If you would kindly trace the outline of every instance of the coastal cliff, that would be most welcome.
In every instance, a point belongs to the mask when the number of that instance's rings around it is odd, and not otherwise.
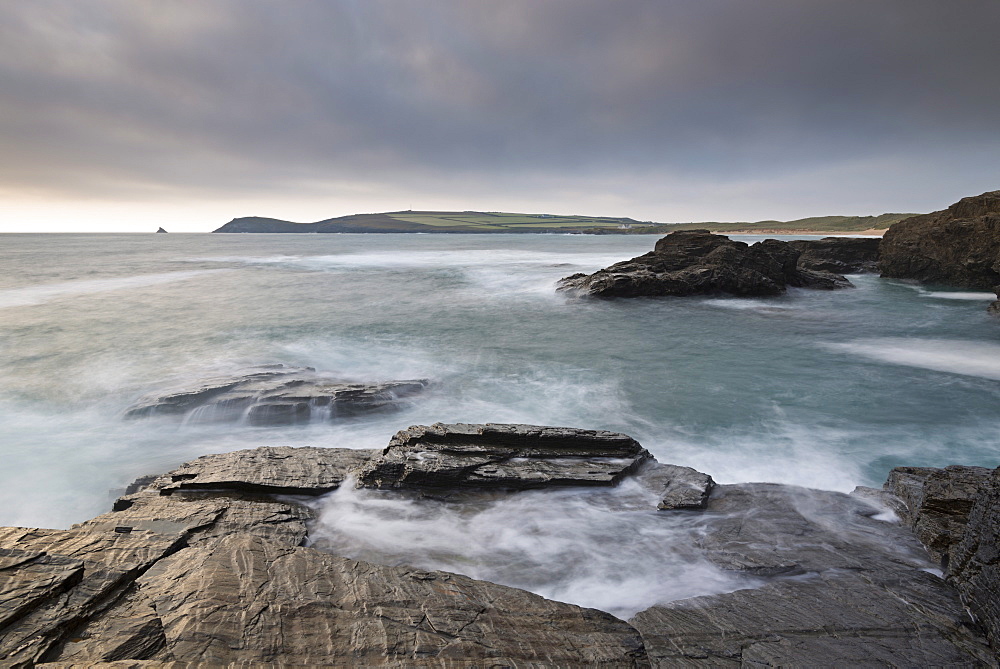
[[[851,495],[773,484],[715,485],[710,476],[685,467],[659,464],[628,435],[600,431],[518,425],[435,424],[402,430],[382,451],[318,448],[267,447],[199,458],[166,474],[136,481],[106,514],[64,530],[0,528],[0,659],[6,667],[173,666],[180,662],[237,666],[603,666],[610,667],[763,665],[995,666],[988,640],[998,641],[997,576],[991,551],[996,541],[1000,473],[979,468],[895,469],[883,490],[861,489]],[[445,495],[456,508],[476,503],[477,495],[519,495],[517,487],[616,485],[624,476],[657,493],[662,515],[681,514],[697,527],[693,546],[716,568],[748,579],[742,590],[657,604],[625,621],[598,610],[552,601],[526,591],[450,573],[347,559],[309,546],[315,507],[308,500],[344,485],[369,486],[390,495]],[[897,509],[903,524],[878,520],[888,507]],[[926,554],[910,528],[931,547]],[[930,573],[940,564],[949,580]],[[963,596],[979,622],[967,614]]]
[[[991,290],[1000,285],[1000,191],[990,191],[977,196],[964,198],[944,210],[907,219],[892,226],[883,238],[880,247],[879,267],[883,277],[909,279],[957,287]]]

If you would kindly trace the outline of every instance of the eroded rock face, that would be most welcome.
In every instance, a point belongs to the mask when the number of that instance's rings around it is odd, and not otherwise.
[[[409,488],[420,489],[524,489],[551,486],[582,485],[614,485],[652,456],[628,435],[604,431],[508,424],[436,424],[429,426],[413,426],[397,433],[383,451],[363,466],[359,476],[359,486],[389,489]]]
[[[707,558],[721,567],[765,579],[761,587],[661,604],[636,614],[630,622],[641,632],[653,666],[991,666],[996,660],[966,614],[956,591],[927,571],[921,548],[905,528],[872,519],[876,508],[846,495],[773,484],[717,485],[707,505],[700,544]]]
[[[945,210],[906,219],[891,226],[882,239],[879,265],[883,277],[912,279],[964,288],[991,289],[1000,283],[1000,191],[993,191],[977,196],[964,198]]]
[[[1000,468],[993,470],[976,467],[951,466],[943,469],[927,468],[897,468],[892,471],[884,492],[905,522],[913,527],[931,553],[940,559],[948,580],[955,585],[969,609],[982,624],[994,648],[1000,648]]]
[[[381,383],[356,383],[317,374],[313,368],[290,368],[279,364],[255,368],[237,376],[208,379],[197,386],[150,394],[140,399],[127,410],[125,416],[132,418],[164,414],[183,415],[199,421],[247,421],[250,425],[264,426],[306,423],[315,419],[334,420],[398,408],[402,402],[424,390],[428,384],[427,380],[392,381]]]
[[[912,528],[917,537],[935,559],[947,570],[952,548],[961,541],[966,529],[972,508],[992,474],[992,470],[982,467],[950,466],[943,469],[920,467],[899,467],[892,469],[883,490],[898,499],[888,498],[889,502],[901,519]]]
[[[819,240],[792,240],[787,243],[800,252],[796,266],[801,269],[839,274],[876,273],[878,269],[880,238],[825,237]]]
[[[796,264],[801,252],[784,241],[768,240],[750,246],[704,230],[674,232],[660,239],[652,252],[611,266],[590,275],[579,274],[564,278],[558,283],[558,290],[596,297],[676,296],[726,294],[741,296],[772,296],[782,294],[788,286],[823,289],[848,288],[850,284],[843,276],[800,268]]]

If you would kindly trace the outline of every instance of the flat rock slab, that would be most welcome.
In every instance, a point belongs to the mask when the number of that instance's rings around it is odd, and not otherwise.
[[[203,422],[247,421],[250,425],[267,426],[307,423],[313,420],[337,420],[397,408],[406,399],[423,391],[429,385],[426,379],[369,383],[361,383],[318,374],[311,368],[292,368],[281,365],[270,365],[251,369],[239,375],[207,379],[194,386],[158,392],[143,397],[126,410],[125,416],[131,418],[165,414],[182,415],[188,419]]]
[[[548,600],[527,592],[451,574],[381,566],[328,555],[312,549],[281,546],[250,535],[232,535],[163,560],[138,580],[136,596],[82,632],[78,641],[66,644],[58,661],[79,663],[107,660],[111,650],[121,647],[122,627],[133,630],[137,611],[154,612],[163,646],[151,654],[133,659],[164,661],[177,659],[209,665],[280,663],[284,666],[369,666],[392,667],[491,666],[591,666],[624,667],[648,666],[639,634],[627,624],[603,612]]]
[[[358,486],[388,489],[409,488],[422,489],[525,489],[551,486],[590,485],[614,485],[652,457],[634,439],[623,434],[603,431],[511,424],[436,424],[429,426],[413,426],[397,433],[386,448],[362,467],[358,480]]]
[[[276,500],[271,495],[316,496],[333,490],[379,451],[312,447],[260,447],[253,449],[202,456],[164,475],[142,477],[127,488],[128,493],[116,500],[112,511],[73,527],[101,531],[144,531],[182,535],[190,542],[198,542],[232,533],[243,532],[288,545],[300,545],[307,534],[306,522],[312,519],[312,510],[288,499]]]
[[[995,666],[995,658],[969,616],[955,589],[932,573],[922,548],[905,527],[872,519],[879,509],[848,495],[773,484],[717,485],[700,519],[704,522],[696,542],[709,560],[719,566],[764,581],[761,587],[658,605],[637,614],[630,622],[642,633],[653,666],[850,666]]]
[[[202,456],[155,480],[150,486],[162,491],[187,490],[227,490],[276,494],[305,495],[320,495],[336,489],[348,475],[355,472],[378,452],[377,450],[309,447],[261,447],[239,451]]]

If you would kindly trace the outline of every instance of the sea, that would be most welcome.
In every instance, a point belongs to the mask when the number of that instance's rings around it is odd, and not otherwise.
[[[850,276],[854,289],[827,292],[794,289],[775,298],[690,297],[599,300],[574,298],[554,291],[559,277],[591,271],[651,250],[655,236],[395,234],[212,235],[170,234],[0,234],[0,525],[63,528],[109,510],[113,498],[136,476],[164,472],[197,456],[267,445],[381,449],[399,428],[437,422],[508,422],[611,430],[631,434],[661,462],[694,467],[722,483],[761,481],[848,492],[858,485],[879,486],[894,466],[999,465],[1000,454],[1000,322],[984,311],[993,293],[952,290],[863,275]],[[614,490],[567,489],[521,493],[466,507],[347,487],[313,502],[319,516],[311,534],[314,546],[350,557],[464,573],[626,616],[654,603],[744,587],[748,583],[715,568],[689,549],[698,521],[655,511],[655,495],[630,482]],[[173,418],[124,419],[126,407],[147,393],[273,363],[312,367],[335,376],[366,381],[424,378],[433,382],[428,392],[393,412],[333,423],[268,428]]]

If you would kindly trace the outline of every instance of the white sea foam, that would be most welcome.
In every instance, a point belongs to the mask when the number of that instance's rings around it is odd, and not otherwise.
[[[28,286],[0,291],[0,308],[6,308],[36,305],[62,298],[80,295],[127,289],[139,288],[181,281],[211,273],[223,272],[227,270],[193,270],[100,279],[83,280]]]
[[[625,618],[652,605],[693,596],[731,591],[755,583],[712,566],[692,547],[699,520],[685,515],[668,516],[655,511],[657,497],[632,480],[615,489],[534,491],[457,504],[408,498],[396,493],[354,489],[351,481],[317,503],[320,513],[310,535],[314,546],[340,555],[387,564],[405,564],[427,569],[441,569],[529,590],[549,598],[604,610]]]
[[[929,291],[922,294],[924,297],[941,299],[958,300],[987,301],[992,301],[997,299],[997,294],[990,292],[974,292],[952,291]]]
[[[851,342],[824,344],[825,348],[863,357],[880,362],[995,380],[1000,380],[1000,344],[984,341],[892,337],[855,340]]]
[[[959,300],[986,301],[992,301],[997,299],[997,295],[993,292],[981,291],[934,290],[930,290],[920,284],[907,282],[892,282],[896,285],[904,286],[918,293],[921,297],[938,299]]]
[[[467,267],[552,267],[564,269],[568,267],[589,267],[592,271],[622,260],[621,255],[604,252],[558,252],[505,249],[450,249],[434,251],[374,251],[319,255],[218,256],[181,258],[185,262],[205,262],[238,263],[250,265],[286,265],[321,271],[330,271],[356,269],[425,269]]]

